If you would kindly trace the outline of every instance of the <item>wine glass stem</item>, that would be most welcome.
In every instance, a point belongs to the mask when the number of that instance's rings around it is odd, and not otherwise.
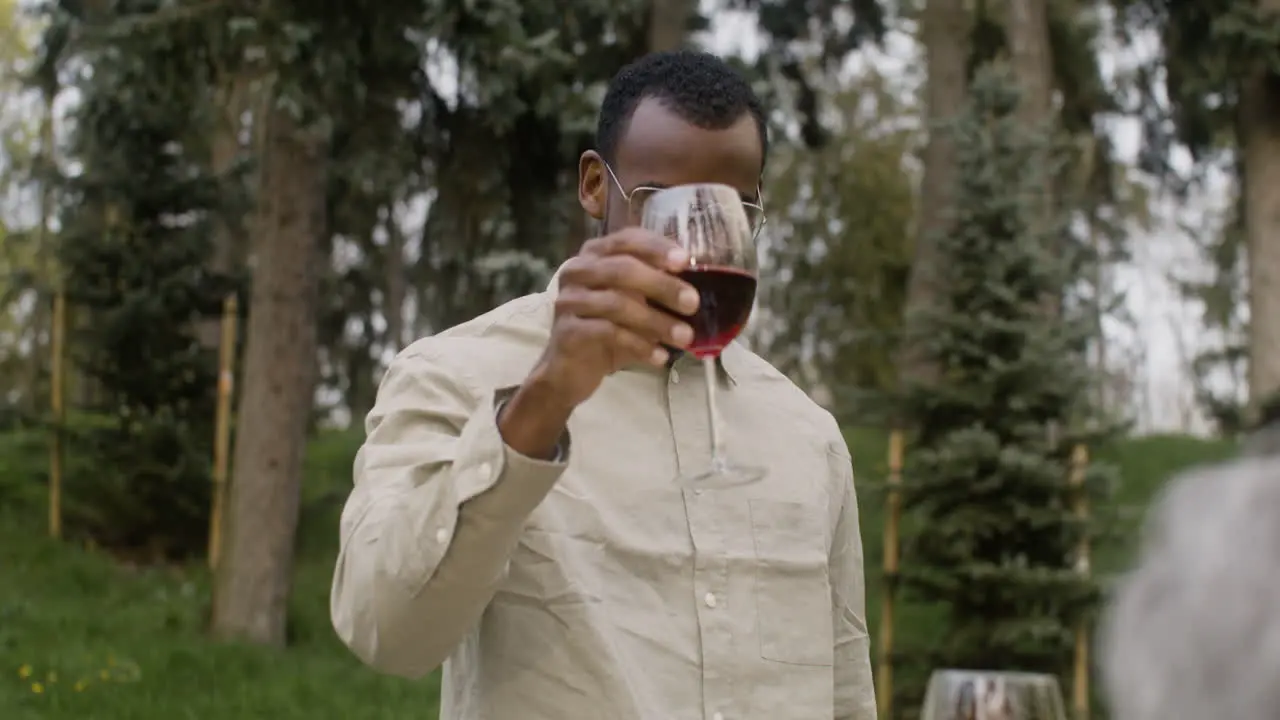
[[[703,359],[706,384],[706,396],[708,415],[711,450],[711,472],[722,472],[727,465],[716,397],[717,379],[717,362],[715,357]]]

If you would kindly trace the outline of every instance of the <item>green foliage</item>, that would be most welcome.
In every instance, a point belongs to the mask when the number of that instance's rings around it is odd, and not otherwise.
[[[1117,26],[1126,39],[1147,31],[1160,36],[1160,52],[1128,77],[1129,112],[1140,119],[1145,133],[1139,163],[1180,194],[1205,181],[1211,168],[1227,170],[1239,186],[1244,172],[1237,150],[1242,85],[1260,69],[1280,76],[1280,15],[1253,0],[1205,0],[1193,3],[1177,3],[1164,0],[1111,0],[1119,11]],[[1193,362],[1198,402],[1223,433],[1238,433],[1244,421],[1244,370],[1247,360],[1247,322],[1241,317],[1247,284],[1243,265],[1245,235],[1239,206],[1226,219],[1212,218],[1213,227],[1191,228],[1192,237],[1201,237],[1202,256],[1213,273],[1207,280],[1180,279],[1184,296],[1201,305],[1205,334],[1214,337],[1209,348],[1198,353]],[[1169,163],[1179,145],[1188,150],[1195,161],[1188,174],[1179,172]]]
[[[760,54],[756,61],[756,71],[770,79],[766,94],[775,93],[793,98],[794,105],[791,109],[803,144],[811,149],[822,147],[835,136],[825,117],[831,98],[823,92],[823,86],[831,75],[836,75],[849,55],[866,44],[881,42],[895,17],[899,3],[875,0],[729,0],[727,8],[754,13],[758,20],[757,27],[767,44],[767,51]]]
[[[38,517],[36,510],[44,505],[47,486],[48,453],[47,434],[38,431],[28,430],[11,430],[0,435],[0,513],[28,513]]]
[[[197,322],[217,316],[221,296],[233,287],[230,279],[207,271],[212,221],[222,197],[218,184],[186,141],[206,98],[203,68],[196,53],[175,52],[187,27],[168,27],[173,34],[145,33],[101,43],[78,58],[92,63],[93,72],[80,75],[76,88],[81,95],[68,148],[80,167],[63,182],[58,251],[72,318],[69,339],[83,410],[97,417],[94,423],[69,428],[70,440],[93,458],[98,470],[67,490],[83,502],[69,507],[68,528],[121,551],[182,558],[203,549],[207,523],[215,370],[213,354],[196,341]],[[139,9],[126,3],[115,10],[124,15]]]
[[[331,226],[323,241],[335,260],[323,276],[319,325],[323,384],[358,414],[368,406],[383,359],[409,337],[424,335],[487,311],[500,302],[543,287],[549,272],[591,232],[575,201],[576,157],[590,145],[603,85],[622,65],[646,52],[652,4],[638,0],[574,2],[572,12],[550,1],[477,3],[392,2],[371,15],[363,6],[326,6],[286,0],[253,7],[222,3],[177,5],[141,0],[106,6],[48,0],[50,27],[38,84],[49,87],[57,71],[93,65],[108,50],[113,63],[145,62],[163,48],[167,59],[151,69],[154,77],[177,74],[185,84],[169,95],[152,95],[151,114],[177,113],[190,127],[174,146],[183,157],[207,158],[219,134],[216,96],[228,82],[245,79],[252,101],[246,115],[258,115],[272,104],[293,110],[311,130],[332,139],[326,212]],[[801,2],[751,3],[771,43],[787,59],[781,75],[803,88],[831,72],[855,45],[883,34],[892,4],[873,0],[823,3],[817,15],[839,21],[852,8],[853,26],[815,27],[814,9]],[[252,196],[255,189],[240,176],[223,178],[218,213],[236,235],[248,235],[233,201]],[[827,63],[819,69],[800,62],[808,42],[818,40]],[[252,140],[242,147],[237,172],[252,164]],[[695,13],[689,28],[704,28],[707,19]]]
[[[1065,673],[1070,663],[1072,630],[1096,600],[1097,586],[1074,567],[1074,552],[1080,538],[1092,532],[1072,516],[1069,456],[1075,442],[1099,443],[1108,434],[1090,404],[1092,379],[1083,358],[1091,322],[1072,294],[1071,279],[1084,260],[1058,223],[1045,223],[1041,194],[1061,163],[1047,132],[1022,127],[1015,115],[1019,91],[1005,68],[997,65],[982,69],[974,79],[968,108],[948,129],[957,146],[958,183],[949,231],[938,239],[943,259],[942,304],[924,319],[925,347],[943,374],[936,383],[905,387],[905,412],[917,431],[909,446],[904,505],[915,520],[904,558],[903,585],[912,598],[946,607],[945,629],[924,652],[932,666]],[[1114,483],[1113,469],[1097,463],[1089,471],[1085,486],[1096,495]],[[903,697],[917,699],[924,688],[907,687]],[[1061,301],[1062,313],[1050,320],[1049,306]]]
[[[423,229],[424,250],[412,274],[423,331],[440,329],[482,313],[504,301],[546,286],[541,267],[554,267],[586,238],[575,191],[578,154],[592,146],[597,109],[606,83],[623,65],[646,52],[648,4],[637,0],[577,2],[567,17],[562,4],[541,0],[467,5],[432,3],[426,32],[441,54],[448,53],[457,63],[457,89],[433,77],[422,89],[423,124],[430,134],[426,154],[432,185],[439,191]],[[505,258],[521,258],[521,262],[493,262]]]
[[[1140,159],[1144,168],[1184,189],[1187,181],[1199,179],[1204,166],[1196,167],[1191,177],[1180,177],[1169,162],[1176,144],[1184,145],[1197,160],[1210,161],[1232,147],[1241,83],[1259,65],[1280,73],[1280,15],[1263,11],[1255,0],[1202,0],[1191,4],[1161,0],[1110,0],[1118,12],[1117,27],[1124,40],[1132,39],[1143,32],[1155,32],[1161,39],[1161,52],[1127,78],[1131,100],[1128,110],[1142,121],[1145,139]]]
[[[760,318],[753,326],[753,339],[763,340],[762,354],[804,387],[833,389],[839,407],[862,423],[868,421],[868,403],[860,402],[862,392],[890,392],[896,383],[895,354],[900,333],[911,254],[910,229],[915,210],[913,180],[906,166],[917,136],[907,121],[910,109],[900,100],[912,91],[872,71],[852,82],[841,81],[824,90],[839,122],[832,122],[833,137],[824,148],[815,151],[797,142],[777,142],[767,173],[765,189],[769,218],[762,245],[765,267]]]
[[[46,355],[40,332],[43,316],[47,314],[47,289],[49,277],[48,250],[40,246],[38,189],[36,181],[42,160],[40,96],[29,87],[28,80],[37,59],[34,47],[40,28],[16,1],[0,0],[0,111],[0,349],[0,393],[5,399],[0,414],[0,425],[7,426],[12,418],[29,417],[45,393],[40,370]]]

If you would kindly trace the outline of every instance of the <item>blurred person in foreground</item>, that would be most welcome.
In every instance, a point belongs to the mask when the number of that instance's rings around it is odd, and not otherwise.
[[[1194,470],[1172,480],[1149,513],[1137,566],[1119,584],[1103,620],[1100,647],[1104,686],[1114,720],[1274,720],[1280,716],[1280,401],[1273,401],[1265,411],[1261,427],[1246,441],[1242,458],[1221,465]]]
[[[734,186],[748,206],[762,213],[760,186],[767,150],[765,110],[745,80],[714,55],[683,51],[648,56],[622,70],[611,83],[601,109],[596,148],[580,158],[578,192],[581,207],[600,223],[600,233],[561,267],[549,288],[406,348],[389,367],[367,422],[368,437],[355,462],[355,488],[344,509],[330,611],[338,635],[362,661],[383,672],[417,679],[444,664],[443,720],[827,720],[873,720],[875,708],[864,607],[863,558],[850,458],[835,420],[769,364],[736,343],[719,357],[720,407],[728,440],[769,472],[760,484],[724,490],[683,490],[674,481],[680,468],[707,463],[705,377],[697,360],[680,352],[693,333],[679,318],[698,308],[697,292],[672,274],[689,260],[672,242],[637,228],[644,197],[661,187],[708,182]]]

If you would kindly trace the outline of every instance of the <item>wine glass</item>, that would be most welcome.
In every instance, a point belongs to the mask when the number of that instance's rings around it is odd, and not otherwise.
[[[921,716],[922,720],[1068,720],[1058,680],[1054,676],[1032,673],[953,670],[937,670],[931,676]]]
[[[693,472],[683,471],[676,481],[683,486],[698,488],[723,488],[749,484],[764,478],[763,468],[740,465],[730,460],[727,454],[716,399],[718,359],[721,353],[741,332],[751,313],[756,290],[758,265],[755,240],[759,225],[749,214],[748,208],[759,209],[756,205],[744,202],[738,191],[726,185],[712,184],[692,184],[656,190],[645,198],[641,218],[641,226],[670,238],[686,250],[690,257],[688,267],[677,275],[698,290],[701,307],[692,315],[684,318],[694,330],[694,339],[687,351],[702,361],[706,376],[706,398],[709,417],[711,460],[709,467]]]

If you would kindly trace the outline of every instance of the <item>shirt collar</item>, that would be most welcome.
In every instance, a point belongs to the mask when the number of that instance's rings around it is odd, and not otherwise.
[[[731,384],[735,384],[742,373],[745,349],[736,339],[722,353],[718,359],[718,365],[723,375]],[[553,318],[554,308],[554,300],[558,294],[560,277],[565,264],[561,264],[557,269],[550,280],[545,293],[548,299],[547,319],[548,325]],[[698,362],[693,357],[679,357],[674,365],[678,368],[684,368],[693,363]]]

